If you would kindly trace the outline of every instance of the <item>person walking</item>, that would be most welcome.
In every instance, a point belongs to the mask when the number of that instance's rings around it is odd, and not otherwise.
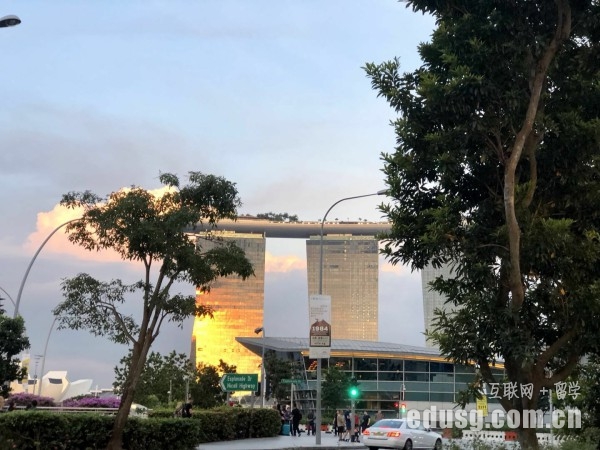
[[[191,418],[192,416],[192,403],[191,399],[183,405],[182,414],[180,415],[184,418]]]
[[[338,410],[337,412],[336,410],[336,420],[337,434],[339,438],[339,441],[342,441],[345,430],[345,420],[342,411]]]
[[[300,432],[299,428],[300,420],[302,419],[302,415],[296,403],[293,408],[291,413],[292,415],[292,435],[295,436],[300,436]]]
[[[307,436],[311,435],[311,432],[314,437],[315,433],[315,414],[313,410],[310,410],[307,416]]]
[[[350,441],[350,437],[352,426],[351,418],[351,414],[349,409],[345,409],[343,413],[344,422],[345,428],[342,440],[348,442]]]
[[[384,416],[381,410],[380,410],[376,413],[375,420],[376,422],[383,419],[384,417]]]
[[[361,433],[365,433],[363,432],[370,426],[370,422],[371,418],[367,411],[364,411],[363,415],[361,419]]]

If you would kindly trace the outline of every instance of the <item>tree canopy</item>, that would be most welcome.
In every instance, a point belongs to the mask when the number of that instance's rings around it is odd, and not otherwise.
[[[298,222],[299,220],[297,215],[291,215],[287,213],[277,213],[269,212],[267,213],[260,213],[256,215],[257,218],[280,222]]]
[[[24,321],[21,317],[11,318],[6,315],[0,303],[0,396],[7,397],[10,391],[10,382],[21,379],[27,376],[27,369],[21,367],[20,360],[18,357],[19,354],[30,347],[29,340],[25,333]]]
[[[196,296],[170,292],[176,282],[192,284],[196,289],[209,290],[212,282],[219,277],[235,274],[245,279],[253,274],[253,269],[243,250],[233,243],[222,242],[209,250],[202,249],[202,241],[189,236],[184,230],[203,222],[213,227],[220,219],[235,219],[240,202],[235,184],[221,177],[190,171],[187,185],[180,186],[179,177],[168,173],[160,175],[160,180],[168,189],[160,196],[137,186],[113,192],[104,199],[89,191],[64,194],[61,204],[67,207],[84,209],[81,219],[70,223],[66,229],[70,241],[90,251],[114,250],[125,260],[141,263],[143,277],[138,281],[127,283],[117,279],[108,282],[100,281],[84,273],[63,281],[62,285],[64,300],[53,310],[62,327],[87,330],[96,335],[106,336],[116,342],[129,344],[131,348],[131,362],[123,386],[121,406],[118,411],[108,449],[120,449],[123,429],[151,346],[159,334],[161,326],[166,319],[181,325],[183,320],[193,315],[211,315],[211,309],[196,303]],[[137,314],[131,312],[136,292],[139,299]]]
[[[540,390],[568,377],[584,354],[598,352],[600,301],[600,177],[598,164],[600,153],[600,4],[593,0],[459,0],[408,0],[414,11],[434,15],[437,26],[430,41],[418,46],[423,65],[413,72],[401,73],[398,59],[365,67],[374,88],[400,115],[393,123],[397,141],[395,152],[383,154],[384,172],[394,202],[381,208],[393,224],[383,251],[392,263],[408,263],[414,268],[450,266],[453,275],[433,281],[432,288],[447,297],[451,312],[440,311],[430,337],[451,360],[462,364],[477,363],[484,382],[496,382],[490,367],[502,359],[508,379],[520,385],[534,384],[533,397],[501,398],[504,409],[535,408]],[[522,448],[538,448],[534,430],[519,430]]]

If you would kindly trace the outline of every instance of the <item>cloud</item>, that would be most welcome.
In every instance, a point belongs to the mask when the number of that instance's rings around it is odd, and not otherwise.
[[[45,254],[55,253],[56,254],[65,255],[86,261],[113,263],[115,262],[130,263],[129,261],[124,261],[119,254],[115,251],[108,249],[97,252],[93,251],[89,251],[80,246],[69,242],[67,234],[64,230],[69,223],[73,222],[82,217],[84,212],[83,208],[68,208],[57,203],[50,211],[37,213],[36,230],[28,236],[23,248],[29,252],[34,252],[43,247]],[[173,189],[164,185],[163,187],[155,189],[149,189],[148,192],[158,198]],[[129,187],[125,187],[119,190],[125,192],[132,190]]]
[[[273,253],[266,252],[265,259],[265,272],[270,273],[284,273],[299,270],[305,271],[307,266],[306,261],[295,255],[290,255],[278,256],[271,254]]]

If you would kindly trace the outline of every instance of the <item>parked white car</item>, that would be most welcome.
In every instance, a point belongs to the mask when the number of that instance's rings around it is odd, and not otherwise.
[[[434,432],[427,428],[417,421],[408,421],[404,419],[383,419],[376,422],[368,428],[362,434],[362,443],[371,450],[392,448],[397,449],[411,450],[415,449],[442,450],[442,436],[438,433]]]

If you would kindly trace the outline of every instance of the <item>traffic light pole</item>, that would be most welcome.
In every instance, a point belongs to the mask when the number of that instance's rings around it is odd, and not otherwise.
[[[356,401],[353,398],[351,401],[351,433],[350,437],[351,441],[353,440],[355,435],[356,435],[355,424],[355,413],[356,415],[355,408]]]

